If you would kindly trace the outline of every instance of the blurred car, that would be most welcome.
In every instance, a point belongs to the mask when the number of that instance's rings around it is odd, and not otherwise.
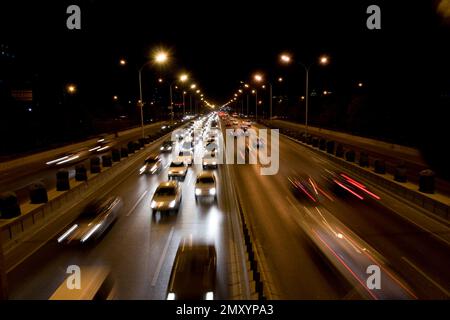
[[[193,242],[188,239],[184,239],[180,244],[174,261],[167,292],[167,300],[214,300],[216,293],[216,267],[217,262],[216,251],[214,245],[203,243]]]
[[[82,244],[96,239],[100,237],[117,218],[121,207],[121,199],[118,197],[110,197],[104,199],[95,201],[88,205],[81,214],[70,227],[69,227],[58,237],[57,242],[66,244],[75,243]]]
[[[170,179],[174,177],[181,178],[185,179],[188,170],[188,166],[182,161],[172,161],[169,167],[168,172],[168,178]]]
[[[193,163],[193,152],[191,151],[180,151],[177,158],[176,157],[176,161],[185,163],[187,166],[191,166]]]
[[[162,162],[159,155],[149,155],[144,161],[144,166],[140,168],[140,174],[146,174],[150,173],[151,174],[155,174],[156,172],[160,172],[162,168]]]
[[[339,173],[328,170],[325,170],[325,172],[322,176],[326,181],[328,188],[338,195],[342,196],[347,195],[359,200],[370,199],[381,200],[380,196],[371,191],[364,183],[358,181],[347,174],[342,172]]]
[[[160,151],[165,153],[166,152],[171,152],[173,147],[173,142],[169,140],[166,141],[165,140],[160,148]]]
[[[212,168],[217,169],[218,165],[218,161],[216,155],[216,150],[214,149],[210,150],[207,150],[204,154],[202,161],[202,165],[203,169],[205,169]]]
[[[192,139],[190,139],[188,140],[183,142],[182,146],[181,147],[181,151],[193,151],[194,149],[194,141],[193,143]]]
[[[197,177],[195,187],[195,198],[197,202],[198,198],[199,197],[213,197],[216,201],[217,199],[217,195],[216,180],[215,175],[211,172],[201,172],[201,173],[197,175]]]
[[[151,206],[152,212],[161,211],[178,211],[181,201],[182,197],[182,193],[180,185],[177,181],[168,181],[160,183],[156,190],[154,194],[151,202]]]
[[[320,201],[319,193],[316,182],[312,178],[308,176],[302,176],[294,177],[290,176],[288,179],[293,192],[296,196],[306,200],[311,203],[318,204]]]

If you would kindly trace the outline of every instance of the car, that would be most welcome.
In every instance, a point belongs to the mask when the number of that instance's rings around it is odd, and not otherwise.
[[[171,152],[173,147],[173,142],[169,140],[166,141],[165,140],[160,148],[160,151],[163,152]]]
[[[120,210],[122,201],[121,201],[120,197],[114,196],[109,197],[96,200],[87,205],[83,211],[77,219],[57,238],[57,242],[61,244],[85,244],[99,238],[117,218]]]
[[[193,152],[191,151],[180,151],[176,160],[176,161],[183,162],[188,166],[191,166],[193,163]]]
[[[207,150],[204,154],[202,161],[202,165],[203,169],[205,169],[212,168],[217,169],[218,165],[218,160],[216,156],[216,149],[211,149],[213,150]]]
[[[214,300],[216,293],[216,281],[217,257],[214,245],[201,242],[189,239],[184,239],[179,245],[173,265],[167,291],[167,300]]]
[[[182,191],[180,186],[177,181],[167,181],[159,184],[154,194],[152,199],[151,204],[152,213],[159,211],[177,211],[179,210],[182,198]]]
[[[317,205],[322,202],[324,198],[327,194],[324,191],[312,177],[307,175],[301,175],[299,176],[289,176],[288,181],[290,182],[291,188],[294,194],[294,195],[310,204]]]
[[[193,151],[194,149],[194,143],[190,138],[189,140],[185,140],[183,143],[181,147],[181,151]]]
[[[199,197],[213,197],[217,202],[217,196],[216,179],[214,173],[210,172],[206,172],[204,171],[197,175],[197,177],[195,185],[195,200],[197,201]]]
[[[169,167],[168,172],[168,178],[170,179],[174,177],[180,178],[184,179],[186,176],[188,170],[188,166],[182,161],[172,161]]]
[[[364,183],[356,180],[356,178],[353,178],[346,173],[342,172],[336,172],[325,169],[325,171],[322,175],[326,182],[327,187],[335,194],[339,196],[348,196],[348,199],[369,200],[379,200],[382,198],[374,192],[369,189]]]
[[[162,168],[162,162],[159,155],[149,155],[144,161],[144,165],[140,169],[140,174],[146,174],[150,173],[151,174],[155,174],[156,172],[160,172]]]

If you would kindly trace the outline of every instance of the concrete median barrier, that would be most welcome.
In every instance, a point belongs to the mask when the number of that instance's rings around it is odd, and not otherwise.
[[[59,191],[66,191],[70,189],[70,187],[69,172],[66,170],[59,170],[56,174],[56,190]]]
[[[35,182],[29,186],[29,189],[30,203],[34,204],[38,204],[47,203],[48,201],[48,197],[47,190],[43,182]]]
[[[20,208],[17,196],[14,192],[7,192],[0,195],[0,218],[3,219],[10,219],[21,215],[21,208]]]
[[[4,254],[5,267],[8,272],[50,240],[55,238],[60,232],[78,216],[87,204],[108,194],[131,174],[135,173],[150,151],[155,152],[159,146],[158,141],[131,156],[113,164],[100,173],[89,173],[86,181],[70,181],[72,188],[66,191],[59,191],[55,189],[48,191],[48,202],[41,204],[26,203],[19,206],[16,196],[12,193],[0,198],[0,211],[2,220],[0,220],[0,245]]]

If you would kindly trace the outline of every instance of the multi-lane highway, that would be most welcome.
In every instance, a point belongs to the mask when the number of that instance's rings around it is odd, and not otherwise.
[[[362,200],[338,196],[327,190],[323,174],[325,169],[342,172],[335,164],[304,146],[280,135],[279,146],[280,161],[278,174],[265,176],[259,174],[259,165],[233,165],[236,186],[246,212],[251,218],[251,223],[261,244],[277,294],[284,299],[343,299],[360,297],[336,272],[336,266],[330,268],[329,259],[323,259],[323,252],[319,254],[316,246],[309,239],[315,235],[303,231],[302,225],[310,214],[327,225],[336,219],[344,239],[336,237],[327,243],[324,250],[333,250],[341,259],[336,260],[338,264],[349,265],[349,261],[342,258],[342,247],[334,248],[335,243],[344,241],[348,234],[349,241],[371,246],[376,254],[371,264],[384,263],[380,271],[393,276],[382,280],[382,287],[389,282],[397,282],[399,291],[386,296],[376,294],[371,298],[431,298],[448,299],[450,295],[450,279],[446,270],[450,262],[449,245],[442,236],[450,232],[448,228],[441,229],[446,231],[438,233],[426,230],[403,218],[399,215],[406,212],[417,215],[422,214],[378,189],[372,187],[368,189],[381,198],[379,200],[371,199]],[[328,194],[319,205],[313,205],[304,197],[297,198],[289,187],[288,176],[306,176],[313,178]],[[350,265],[349,270],[350,276],[365,282],[365,278]],[[359,256],[363,253],[355,247],[354,253]],[[366,267],[366,264],[359,266],[359,272]],[[266,143],[270,149],[270,138]]]
[[[172,154],[162,154],[163,171],[154,175],[139,175],[139,167],[111,193],[122,198],[123,204],[118,220],[94,246],[76,247],[59,246],[55,241],[49,242],[31,257],[8,274],[11,299],[48,299],[67,275],[66,270],[69,265],[104,265],[110,268],[117,285],[117,299],[165,299],[170,275],[178,245],[183,238],[204,239],[215,244],[218,255],[218,280],[217,298],[230,298],[229,256],[230,246],[236,244],[229,222],[236,213],[234,191],[247,218],[265,264],[265,275],[269,281],[275,299],[448,299],[450,295],[450,278],[446,269],[450,263],[449,246],[445,239],[450,230],[442,225],[439,231],[416,225],[413,220],[403,217],[423,214],[380,189],[352,176],[372,194],[363,200],[334,193],[325,180],[324,172],[329,171],[348,174],[325,157],[286,137],[279,136],[279,171],[274,175],[261,175],[259,164],[220,165],[216,171],[218,201],[195,201],[195,178],[202,170],[201,164],[194,162],[182,184],[182,203],[178,214],[152,216],[150,208],[152,194],[160,182],[167,180],[168,165],[176,156],[182,142],[178,142]],[[310,177],[323,193],[319,203],[313,203],[304,196],[294,194],[287,177]],[[381,271],[381,289],[367,289],[368,265],[378,266]],[[246,149],[237,147],[235,157],[245,156]],[[261,148],[273,149],[271,141],[267,139]],[[148,153],[158,152],[160,144],[151,146]],[[203,142],[199,142],[195,147],[201,150]],[[222,131],[227,138],[225,130],[222,122]],[[255,130],[262,127],[253,124]],[[219,144],[226,145],[221,138]]]
[[[222,187],[226,172],[220,168],[214,171],[218,182],[217,195],[217,203],[210,199],[195,201],[195,183],[197,174],[203,170],[201,164],[194,164],[189,169],[186,177],[182,184],[182,203],[178,213],[164,214],[157,213],[151,216],[151,199],[158,184],[168,179],[167,173],[170,162],[175,159],[182,142],[176,144],[174,151],[168,154],[162,154],[163,170],[155,175],[140,175],[138,166],[127,180],[111,193],[122,198],[123,204],[118,220],[96,245],[85,247],[68,247],[58,245],[56,239],[50,242],[25,262],[8,275],[11,299],[48,299],[67,276],[66,270],[69,265],[90,266],[106,266],[110,268],[116,283],[118,299],[165,299],[171,270],[179,243],[184,238],[204,241],[215,244],[217,255],[217,272],[218,278],[217,297],[224,299],[229,296],[227,264],[229,236],[228,214],[230,211],[227,191]],[[152,147],[149,153],[158,153],[160,144]],[[199,149],[203,148],[201,140],[195,147]]]

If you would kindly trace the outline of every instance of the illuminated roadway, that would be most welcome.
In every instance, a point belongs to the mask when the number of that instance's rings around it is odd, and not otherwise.
[[[218,203],[194,203],[194,176],[202,170],[199,165],[194,164],[184,181],[182,206],[179,213],[158,221],[152,219],[150,213],[151,197],[158,183],[167,179],[167,165],[173,155],[163,155],[165,169],[162,173],[152,176],[133,174],[112,193],[121,196],[124,203],[119,219],[96,246],[85,248],[58,247],[54,241],[48,244],[8,275],[12,299],[47,299],[62,282],[68,265],[103,264],[110,266],[118,286],[118,299],[164,299],[177,246],[182,237],[191,236],[213,239],[218,253],[219,298],[228,298],[227,258],[230,233],[228,213],[232,211],[228,188],[234,187],[238,193],[241,204],[251,223],[251,227],[260,244],[274,292],[274,298],[287,299],[358,299],[364,297],[379,299],[391,298],[406,299],[448,299],[450,295],[450,276],[447,269],[450,264],[449,246],[442,240],[444,233],[429,232],[404,219],[398,213],[421,214],[371,185],[370,190],[382,199],[359,201],[339,197],[328,191],[331,199],[326,199],[318,206],[313,206],[293,195],[289,187],[287,176],[311,175],[321,187],[324,181],[321,176],[324,169],[340,171],[333,163],[305,147],[280,135],[280,158],[279,173],[271,176],[261,176],[259,165],[230,165],[231,177],[226,174],[224,165],[215,170],[218,184]],[[358,283],[365,283],[364,273],[368,261],[381,264],[383,290],[379,292],[358,288]],[[231,179],[232,184],[224,183],[225,179]],[[334,234],[328,230],[340,230]],[[159,145],[152,147],[156,152]],[[244,150],[236,150],[239,155]]]

